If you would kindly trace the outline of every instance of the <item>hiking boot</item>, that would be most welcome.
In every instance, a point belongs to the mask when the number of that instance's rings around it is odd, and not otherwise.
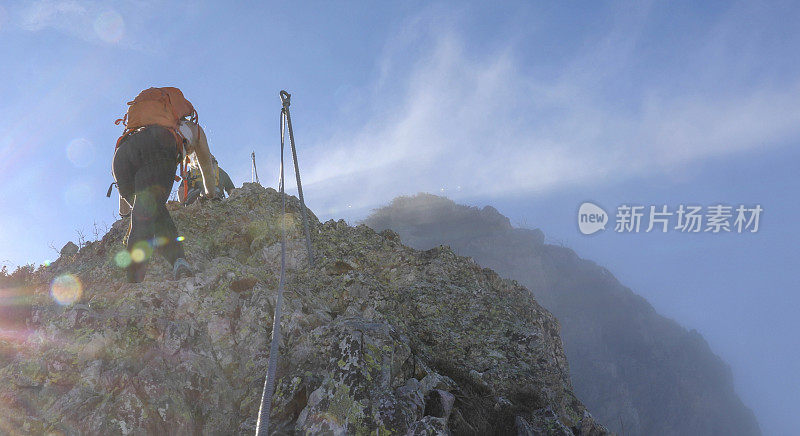
[[[188,262],[183,258],[178,258],[173,265],[173,269],[174,279],[178,280],[182,278],[193,277],[194,273],[191,268]]]

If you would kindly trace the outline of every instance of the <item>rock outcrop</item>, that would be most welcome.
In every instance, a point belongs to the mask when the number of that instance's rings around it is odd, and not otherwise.
[[[531,298],[527,289],[441,246],[422,252],[403,246],[393,231],[376,232],[364,225],[352,227],[342,221],[321,223],[311,214],[312,235],[317,266],[308,268],[297,199],[290,196],[284,221],[288,229],[288,272],[282,326],[283,338],[271,418],[275,434],[605,434],[573,393],[557,320]],[[280,196],[276,191],[248,183],[225,201],[193,205],[173,212],[191,263],[200,270],[195,277],[173,282],[168,264],[154,255],[143,284],[126,284],[122,267],[130,261],[120,247],[127,223],[119,220],[105,237],[30,274],[26,282],[34,298],[25,329],[0,338],[0,433],[9,434],[253,434],[267,360],[280,263]]]
[[[559,318],[562,326],[562,336],[576,393],[608,428],[623,434],[638,435],[758,435],[760,431],[754,415],[741,401],[735,392],[729,367],[713,353],[699,333],[687,330],[658,314],[648,302],[618,282],[608,270],[578,256],[568,248],[544,243],[544,234],[539,230],[513,228],[507,218],[490,206],[481,209],[459,205],[445,198],[428,194],[420,194],[413,197],[399,197],[389,205],[376,211],[364,222],[377,230],[391,229],[400,235],[403,243],[420,250],[445,244],[461,255],[470,256],[482,265],[519,282],[530,289],[537,301]]]

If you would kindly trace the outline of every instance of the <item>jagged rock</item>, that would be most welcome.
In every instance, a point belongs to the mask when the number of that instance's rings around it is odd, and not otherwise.
[[[542,433],[550,429],[603,432],[572,392],[556,319],[531,299],[528,290],[442,247],[420,252],[402,245],[391,234],[380,235],[366,226],[351,227],[342,221],[321,223],[309,213],[317,267],[308,268],[298,199],[287,197],[287,215],[281,218],[278,192],[249,183],[222,202],[197,203],[173,212],[189,259],[198,272],[195,277],[172,281],[170,265],[155,255],[143,283],[126,284],[120,262],[126,223],[118,220],[104,238],[72,256],[36,272],[30,280],[35,289],[27,336],[19,343],[0,339],[4,365],[0,370],[0,422],[7,428],[30,434],[253,434],[266,370],[280,266],[280,221],[287,225],[287,275],[281,324],[282,338],[270,430],[278,434],[485,434],[514,432],[519,417]],[[82,286],[59,306],[50,295],[49,283],[67,274]]]
[[[454,395],[449,392],[439,389],[434,389],[427,395],[425,402],[425,415],[442,418],[446,421],[450,416],[455,399]]]
[[[413,423],[406,434],[408,436],[450,436],[450,433],[448,429],[446,420],[442,418],[430,416],[425,416],[425,417]]]
[[[392,230],[390,229],[386,229],[382,231],[381,230],[380,235],[389,240],[391,240],[399,243],[400,242],[400,238],[398,234]]]
[[[70,256],[72,256],[78,253],[79,249],[79,248],[76,244],[71,241],[68,241],[61,249],[59,253],[60,253],[60,255],[65,257]]]
[[[510,227],[508,219],[489,206],[482,209],[459,205],[448,199],[430,194],[419,194],[412,197],[399,197],[385,207],[377,209],[364,223],[378,231],[395,230],[407,245],[420,249],[429,249],[446,243],[459,254],[472,257],[481,264],[528,287],[537,301],[554,313],[561,320],[564,345],[570,363],[571,377],[578,395],[601,422],[623,434],[760,435],[755,417],[735,393],[730,369],[713,353],[698,332],[688,331],[673,321],[660,316],[650,304],[617,281],[609,271],[590,261],[579,258],[572,250],[558,245],[545,244],[543,231]],[[516,428],[519,434],[536,434],[547,427],[519,418]],[[469,375],[479,385],[482,380],[479,367]],[[592,429],[578,428],[574,433],[591,434]]]
[[[536,436],[534,430],[528,422],[523,418],[518,415],[515,419],[514,433],[518,436]]]

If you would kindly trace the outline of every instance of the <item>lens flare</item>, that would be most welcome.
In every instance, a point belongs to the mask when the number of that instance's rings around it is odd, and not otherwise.
[[[94,29],[100,39],[109,43],[116,43],[120,41],[124,32],[124,22],[122,16],[114,10],[110,10],[100,14],[94,22]]]
[[[141,263],[145,261],[151,257],[153,249],[149,243],[145,241],[140,241],[135,244],[133,249],[130,254],[132,261],[137,263]]]
[[[139,248],[135,248],[131,253],[130,257],[131,257],[132,261],[139,263],[143,262],[145,258],[145,251]]]
[[[132,260],[130,254],[125,250],[121,250],[115,255],[114,260],[116,265],[121,268],[127,268],[130,264]]]
[[[283,225],[284,225],[287,232],[293,232],[296,226],[297,222],[296,218],[293,214],[289,213],[287,213],[283,215]]]
[[[159,237],[155,237],[152,241],[152,245],[155,247],[160,247],[165,245],[169,242],[167,238],[162,236],[157,236]]]
[[[58,304],[63,305],[69,305],[79,301],[82,295],[82,286],[79,279],[75,276],[71,274],[64,274],[55,278],[51,284],[51,295]]]
[[[176,241],[181,242],[185,240],[185,237],[183,236],[178,236],[176,239]]]
[[[87,168],[94,160],[96,153],[93,144],[88,140],[84,138],[77,138],[70,142],[67,147],[67,154],[68,158],[72,164],[79,168]]]

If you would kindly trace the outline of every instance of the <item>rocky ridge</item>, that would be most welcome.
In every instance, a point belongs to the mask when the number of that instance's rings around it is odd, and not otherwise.
[[[282,326],[283,337],[272,416],[273,434],[605,434],[573,393],[557,320],[531,298],[529,290],[441,246],[422,252],[402,245],[394,231],[376,232],[363,224],[353,228],[343,221],[321,222],[311,213],[312,238],[318,265],[308,268],[297,199],[289,196],[285,218],[288,231],[288,270]],[[222,202],[199,203],[173,212],[191,263],[200,270],[196,277],[172,281],[167,263],[154,255],[143,284],[126,284],[121,266],[129,260],[120,250],[127,223],[120,219],[104,237],[30,274],[24,286],[33,298],[25,329],[0,337],[0,431],[9,434],[253,434],[267,360],[280,261],[280,195],[274,190],[247,183]]]
[[[546,244],[542,230],[513,227],[508,219],[491,206],[479,208],[460,205],[446,198],[429,194],[395,198],[390,204],[375,211],[363,222],[377,230],[391,229],[399,233],[404,243],[420,250],[445,244],[461,255],[468,256],[505,277],[517,280],[531,290],[533,297],[560,320],[564,346],[570,365],[571,378],[577,394],[601,422],[613,431],[634,435],[757,435],[761,433],[754,415],[742,402],[735,391],[730,369],[712,350],[700,334],[658,314],[646,300],[623,285],[606,269],[593,262],[579,257],[573,250],[559,245]]]

